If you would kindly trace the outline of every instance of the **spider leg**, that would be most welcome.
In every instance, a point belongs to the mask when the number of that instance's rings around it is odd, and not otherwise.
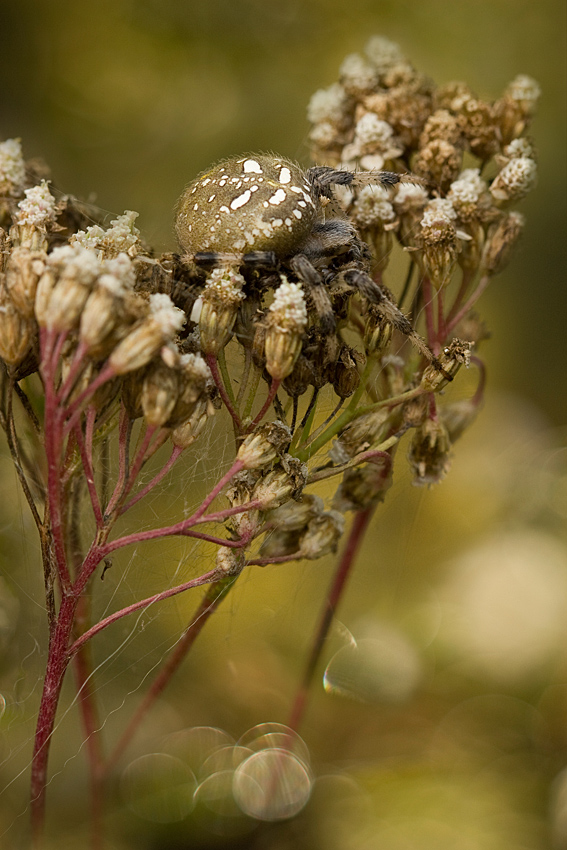
[[[320,322],[321,330],[326,334],[334,334],[336,327],[332,304],[322,276],[305,255],[297,253],[288,263],[300,281],[304,283],[311,298]]]
[[[214,268],[226,266],[239,267],[243,265],[249,267],[262,267],[275,268],[277,263],[275,252],[269,251],[254,251],[246,254],[242,254],[227,252],[210,252],[197,252],[192,255],[187,255],[186,259],[192,260],[198,266]]]
[[[314,166],[307,170],[306,175],[314,195],[319,198],[323,197],[332,199],[332,186],[349,186],[355,182],[359,182],[362,175],[364,182],[375,183],[386,186],[392,186],[399,182],[403,176],[398,173],[381,171],[361,172],[338,170],[328,166]]]
[[[449,380],[450,378],[443,369],[438,359],[433,353],[427,344],[415,330],[408,319],[395,303],[375,281],[366,273],[359,270],[353,269],[345,272],[344,277],[347,283],[359,291],[368,301],[376,306],[385,318],[395,328],[407,337],[417,350],[439,369]]]

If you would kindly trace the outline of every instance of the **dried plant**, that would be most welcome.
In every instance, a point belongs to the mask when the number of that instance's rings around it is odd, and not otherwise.
[[[341,65],[339,82],[313,95],[308,110],[313,157],[320,167],[306,172],[276,157],[281,183],[286,189],[288,168],[297,168],[304,195],[317,213],[310,230],[292,232],[290,244],[275,238],[276,205],[271,210],[266,240],[237,238],[212,245],[202,234],[221,217],[205,207],[197,236],[190,226],[190,194],[210,180],[205,174],[182,199],[177,216],[182,253],[153,256],[141,240],[132,211],[118,217],[108,228],[88,224],[82,207],[73,197],[54,197],[49,184],[24,163],[18,139],[0,144],[0,355],[3,361],[0,417],[14,465],[38,531],[42,552],[49,648],[32,761],[31,794],[33,834],[39,845],[43,828],[49,747],[63,680],[70,664],[75,667],[92,779],[97,844],[103,783],[145,712],[160,693],[207,620],[244,568],[320,557],[336,551],[349,513],[355,514],[289,723],[290,733],[297,728],[321,646],[366,527],[391,484],[396,448],[409,431],[408,459],[416,485],[435,484],[448,472],[454,443],[474,419],[482,402],[485,371],[477,349],[488,334],[473,308],[493,277],[505,267],[525,223],[514,207],[535,185],[536,166],[531,142],[525,136],[540,92],[532,79],[518,76],[495,103],[481,100],[462,82],[438,87],[414,69],[395,44],[377,36],[368,43],[365,56],[351,55]],[[208,587],[195,615],[113,753],[103,758],[88,643],[111,623],[164,599],[201,586]],[[137,601],[97,622],[90,622],[89,595],[105,588],[92,583],[116,550],[175,534],[217,545],[217,560],[202,574]],[[235,451],[232,462],[194,512],[165,527],[124,532],[126,514],[170,474],[181,455],[206,433],[214,413],[223,417]],[[444,391],[463,365],[478,370],[478,388],[468,400],[444,401]],[[402,248],[408,272],[403,282],[388,279],[390,258]],[[321,250],[322,223],[331,219],[344,238]],[[141,482],[147,464],[167,444],[169,456],[149,481]],[[243,189],[232,205],[234,224],[242,223],[251,192]],[[318,481],[337,481],[331,505],[317,495]],[[268,165],[251,156],[223,164],[248,163],[247,170],[260,175]],[[117,461],[102,462],[113,451]]]

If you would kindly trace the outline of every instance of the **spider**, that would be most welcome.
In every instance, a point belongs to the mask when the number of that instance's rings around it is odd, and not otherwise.
[[[192,261],[198,266],[232,266],[241,270],[266,269],[294,278],[305,286],[319,319],[321,332],[331,334],[335,331],[335,315],[329,292],[331,287],[339,283],[348,291],[358,291],[395,328],[407,337],[425,357],[441,369],[439,362],[396,304],[388,291],[373,280],[369,273],[371,257],[368,249],[353,225],[334,205],[333,187],[351,185],[362,180],[391,187],[405,178],[394,171],[357,173],[319,165],[305,170],[298,165],[276,154],[250,155],[225,159],[189,184],[180,199],[176,210],[176,232],[186,260]]]

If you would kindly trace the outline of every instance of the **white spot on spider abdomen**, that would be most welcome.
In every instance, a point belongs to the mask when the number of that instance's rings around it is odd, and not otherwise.
[[[246,173],[253,173],[262,174],[263,172],[261,165],[257,161],[253,159],[248,159],[243,162],[243,171]]]
[[[269,203],[273,205],[279,205],[287,199],[287,193],[282,189],[278,189],[268,200]]]
[[[233,199],[230,204],[230,209],[234,210],[238,209],[246,204],[250,200],[251,196],[251,192],[248,188],[244,193]]]

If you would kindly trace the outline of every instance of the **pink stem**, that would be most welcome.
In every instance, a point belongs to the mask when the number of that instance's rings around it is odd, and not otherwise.
[[[175,445],[170,456],[166,463],[162,468],[146,486],[134,496],[130,500],[127,504],[120,509],[119,516],[127,511],[148,494],[166,475],[171,469],[181,455],[183,448]]]
[[[347,543],[332,581],[325,603],[318,628],[302,681],[295,698],[288,724],[291,729],[295,731],[299,728],[304,714],[308,693],[322,649],[338,604],[355,561],[356,556],[362,542],[364,535],[374,511],[374,505],[355,514]]]
[[[448,323],[447,328],[447,334],[450,334],[452,331],[473,307],[482,295],[488,286],[491,280],[490,275],[485,275],[480,280],[477,287],[463,306],[451,319]]]
[[[444,315],[444,305],[443,290],[439,290],[437,294],[438,322],[438,341],[440,348],[446,338],[447,331],[446,330],[446,325]]]
[[[87,483],[91,504],[95,518],[97,528],[100,529],[103,525],[103,518],[94,479],[94,473],[91,456],[86,447],[85,440],[80,425],[76,424],[74,428],[74,434],[78,445],[82,463]]]
[[[42,695],[38,715],[34,744],[31,773],[31,814],[33,845],[39,847],[42,839],[45,816],[45,801],[47,781],[47,770],[48,756],[63,679],[70,659],[68,648],[72,631],[76,602],[75,596],[63,595],[58,616],[50,642]]]
[[[132,604],[118,611],[99,622],[81,635],[72,645],[69,650],[70,656],[78,651],[82,645],[108,626],[122,618],[134,612],[148,607],[156,603],[195,587],[210,583],[225,577],[225,573],[216,568],[194,579]]]
[[[105,766],[105,773],[109,773],[118,761],[142,722],[143,718],[166,687],[182,662],[206,623],[236,579],[229,580],[225,577],[214,582],[207,590],[190,624],[181,638],[176,644],[161,669],[108,759]]]
[[[230,398],[227,392],[218,367],[216,357],[210,354],[205,357],[211,372],[212,376],[221,397],[236,426],[238,434],[242,432],[242,423],[238,414],[234,409]]]
[[[105,516],[110,516],[113,512],[117,503],[121,496],[126,478],[128,474],[128,453],[132,424],[131,420],[123,404],[121,408],[119,426],[119,472],[117,481],[112,495],[105,511]]]
[[[458,293],[447,317],[447,323],[451,321],[456,314],[463,300],[472,279],[471,271],[464,269],[462,274],[462,278]]]
[[[247,430],[251,432],[262,419],[272,403],[282,382],[278,379],[272,379],[270,388],[267,399],[259,412]]]
[[[90,398],[91,398],[99,387],[116,376],[113,368],[108,363],[98,375],[72,403],[67,407],[66,415],[69,417],[64,429],[64,436],[71,431],[80,417],[82,405]]]
[[[58,403],[63,404],[72,389],[76,379],[84,364],[84,358],[87,352],[87,347],[84,342],[79,342],[74,354],[69,372],[62,387],[60,387],[58,395]]]
[[[194,516],[168,527],[154,529],[144,532],[139,532],[131,534],[110,542],[100,548],[101,557],[106,557],[112,552],[131,544],[137,544],[143,541],[178,535],[183,536],[195,537],[226,546],[242,546],[242,541],[233,542],[210,536],[192,530],[192,525],[203,524],[210,522],[220,522],[231,516],[251,510],[260,509],[264,503],[260,500],[253,500],[242,505],[199,517]]]

